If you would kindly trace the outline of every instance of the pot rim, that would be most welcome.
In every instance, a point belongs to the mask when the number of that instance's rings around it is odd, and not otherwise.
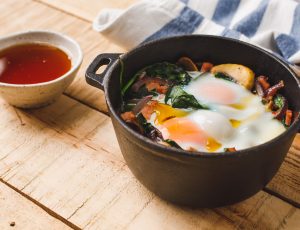
[[[213,152],[215,153],[196,151],[198,152],[191,152],[184,150],[179,149],[172,147],[159,144],[140,134],[129,127],[120,117],[118,112],[113,107],[109,97],[109,93],[108,83],[111,77],[112,71],[119,65],[120,61],[118,60],[114,62],[107,72],[104,78],[104,91],[106,100],[110,113],[121,125],[123,128],[141,142],[139,145],[145,148],[150,148],[159,152],[167,157],[172,157],[179,156],[177,157],[196,158],[204,158],[237,157],[241,157],[250,153],[258,152],[262,149],[269,145],[271,145],[276,142],[288,135],[299,130],[300,126],[300,114],[293,123],[288,129],[278,136],[262,144],[251,147],[233,152]],[[259,47],[249,43],[242,41],[230,38],[212,35],[183,35],[179,36],[174,36],[160,39],[141,44],[135,48],[126,53],[122,54],[120,57],[121,60],[128,58],[135,53],[145,49],[150,46],[161,42],[165,42],[169,40],[183,39],[204,38],[208,38],[232,42],[238,43],[241,45],[243,45],[262,53],[262,55],[266,55],[283,66],[287,70],[297,83],[298,87],[300,91],[300,82],[295,73],[289,66],[288,64],[276,56],[269,52]]]

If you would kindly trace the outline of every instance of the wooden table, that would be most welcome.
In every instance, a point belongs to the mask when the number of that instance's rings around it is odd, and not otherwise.
[[[107,7],[117,7],[124,8],[136,0],[3,0],[0,5],[0,35],[31,29],[49,29],[62,32],[75,38],[80,44],[84,52],[84,62],[75,81],[57,102],[45,108],[33,110],[23,110],[12,107],[0,98],[0,229],[152,229],[300,229],[300,135],[297,136],[279,172],[267,187],[248,200],[232,206],[214,209],[190,209],[169,204],[145,189],[133,176],[127,167],[119,149],[105,103],[103,93],[85,83],[84,73],[87,66],[96,55],[103,52],[125,52],[92,29],[90,24],[100,9]]]

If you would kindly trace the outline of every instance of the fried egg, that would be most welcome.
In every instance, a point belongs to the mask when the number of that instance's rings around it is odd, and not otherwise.
[[[254,94],[239,84],[222,79],[215,78],[213,74],[208,73],[192,81],[183,89],[188,93],[193,95],[201,104],[205,104],[210,110],[190,110],[173,108],[169,105],[160,103],[156,106],[155,111],[150,121],[155,127],[161,131],[164,139],[170,139],[176,142],[182,148],[186,150],[190,150],[212,152],[222,152],[226,148],[230,148],[234,147],[238,150],[255,146],[268,141],[279,135],[286,130],[278,120],[274,119],[272,113],[266,110],[265,106],[263,105],[259,96]]]
[[[216,105],[232,105],[236,107],[240,107],[247,98],[253,96],[250,92],[240,85],[230,81],[222,79],[216,78],[210,73],[206,73],[195,80],[193,80],[185,87],[185,91],[190,94],[194,95],[197,99],[205,104]]]

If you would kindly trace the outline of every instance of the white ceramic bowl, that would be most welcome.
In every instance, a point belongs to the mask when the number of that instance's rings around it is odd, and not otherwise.
[[[67,36],[60,33],[49,31],[30,31],[26,32],[18,33],[3,37],[0,37],[0,50],[16,45],[30,43],[46,44],[57,47],[65,52],[69,57],[71,61],[71,69],[60,77],[50,81],[32,84],[13,84],[0,82],[0,94],[8,103],[17,107],[26,108],[35,108],[47,105],[55,101],[71,83],[74,79],[79,68],[82,62],[83,55],[79,44],[74,40]]]

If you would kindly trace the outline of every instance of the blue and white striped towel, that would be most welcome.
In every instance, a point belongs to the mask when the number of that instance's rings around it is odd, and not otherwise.
[[[114,42],[126,49],[130,49],[143,42],[170,36],[188,34],[206,34],[219,35],[238,39],[255,44],[281,56],[288,62],[292,64],[300,64],[300,5],[299,0],[143,0],[125,10],[115,9],[103,9],[94,21],[93,26],[95,30],[100,32]],[[299,69],[295,70],[300,74]]]

